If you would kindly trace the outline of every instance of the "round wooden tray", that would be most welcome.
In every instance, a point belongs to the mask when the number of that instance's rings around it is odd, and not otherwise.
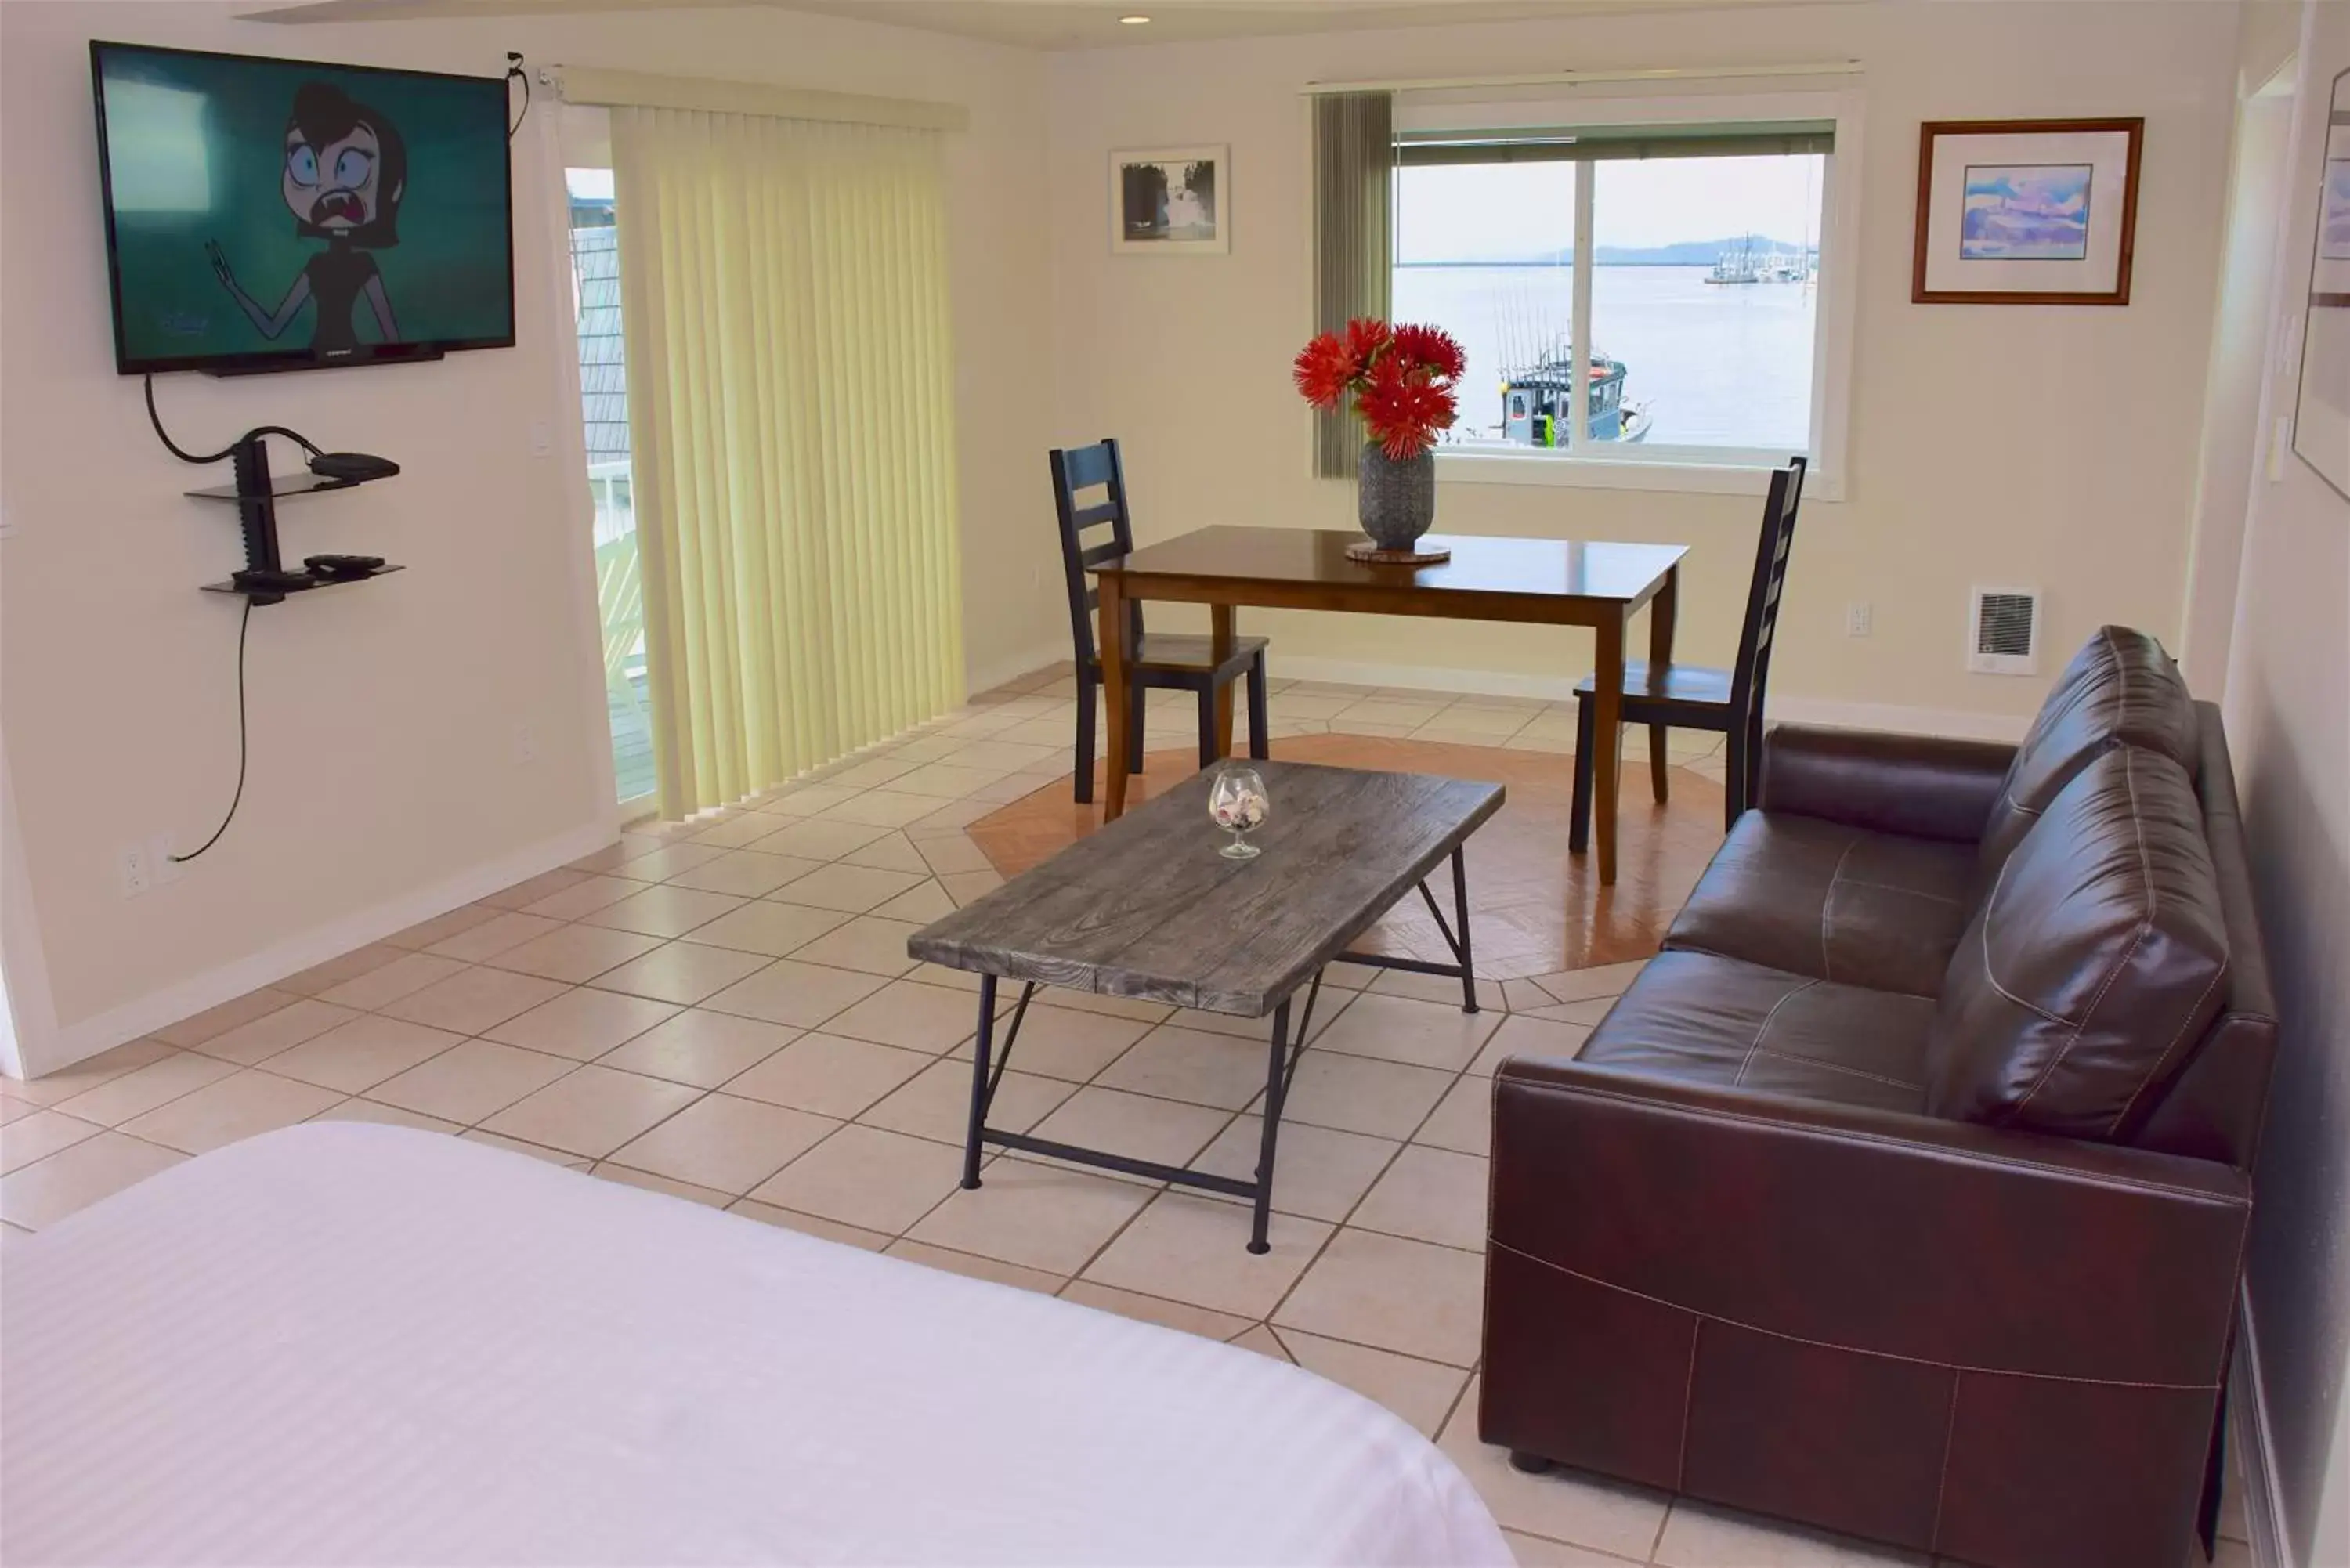
[[[1350,560],[1372,564],[1419,565],[1440,563],[1450,560],[1451,553],[1447,547],[1398,551],[1383,550],[1367,538],[1347,545],[1346,553]]]

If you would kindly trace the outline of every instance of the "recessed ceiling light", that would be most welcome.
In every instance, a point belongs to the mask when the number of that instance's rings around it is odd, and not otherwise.
[[[1120,24],[1128,26],[1138,26],[1148,25],[1153,19],[1149,16],[1143,15],[1126,15],[1118,18]]]

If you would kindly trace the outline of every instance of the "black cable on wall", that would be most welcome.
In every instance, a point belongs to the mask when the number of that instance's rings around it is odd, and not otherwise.
[[[247,597],[241,619],[236,649],[239,764],[233,799],[218,828],[199,847],[186,854],[169,857],[174,864],[185,864],[203,855],[220,841],[238,811],[246,780],[249,757],[248,739],[246,655],[253,601]]]

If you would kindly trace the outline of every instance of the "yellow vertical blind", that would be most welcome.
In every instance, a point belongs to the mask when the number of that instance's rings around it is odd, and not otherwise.
[[[951,369],[941,133],[935,130],[619,106],[612,125],[634,487],[660,811],[672,817],[738,800],[942,712],[961,699],[962,680]]]

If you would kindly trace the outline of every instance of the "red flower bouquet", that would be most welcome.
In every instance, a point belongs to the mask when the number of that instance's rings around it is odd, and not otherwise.
[[[1364,420],[1369,436],[1391,460],[1405,462],[1431,450],[1441,431],[1453,426],[1457,411],[1456,381],[1465,369],[1465,354],[1458,342],[1440,328],[1422,325],[1390,326],[1382,320],[1351,320],[1344,333],[1326,333],[1310,341],[1295,358],[1293,374],[1299,392],[1316,408],[1335,409],[1351,394],[1353,410]]]

